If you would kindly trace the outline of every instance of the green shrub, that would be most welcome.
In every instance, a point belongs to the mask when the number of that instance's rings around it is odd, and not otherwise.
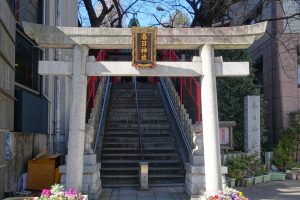
[[[261,160],[259,156],[252,154],[253,155],[246,154],[242,154],[237,157],[229,161],[228,161],[227,165],[228,169],[228,176],[231,178],[241,179],[246,176],[248,177],[259,176],[264,175],[269,173],[269,169],[264,165],[261,162]]]
[[[279,142],[275,147],[273,151],[273,158],[272,163],[278,167],[281,170],[291,169],[293,167],[297,166],[297,163],[294,158],[295,153],[297,150],[298,141],[297,138],[297,125],[293,124],[292,124],[284,131],[283,131],[280,137]]]
[[[246,154],[241,154],[235,158],[229,161],[228,161],[227,165],[228,169],[228,176],[231,178],[241,179],[245,176],[247,175],[249,168],[249,164],[253,158],[254,157]]]

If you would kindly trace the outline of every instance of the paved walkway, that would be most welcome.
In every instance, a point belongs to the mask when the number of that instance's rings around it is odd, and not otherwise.
[[[237,189],[243,192],[245,196],[252,200],[300,200],[300,180],[296,181],[293,181],[288,180],[284,181],[274,181],[266,183],[255,185],[251,187],[245,188],[239,188]]]
[[[183,187],[155,187],[148,190],[138,190],[135,188],[104,188],[99,200],[189,200],[188,195],[183,192]],[[255,185],[251,187],[245,188],[236,188],[243,192],[245,196],[252,200],[300,200],[300,181],[288,181],[276,181]]]
[[[135,188],[104,188],[99,200],[187,200],[189,199],[187,195],[183,192],[183,187],[154,187],[147,190],[138,190]]]

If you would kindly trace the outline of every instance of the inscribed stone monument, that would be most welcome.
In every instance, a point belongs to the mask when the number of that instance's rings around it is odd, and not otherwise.
[[[258,153],[256,154],[260,155],[260,151],[261,145],[260,146],[261,141],[260,136],[260,96],[246,96],[244,99],[244,104],[245,108],[244,115],[245,124],[244,147],[245,152]]]

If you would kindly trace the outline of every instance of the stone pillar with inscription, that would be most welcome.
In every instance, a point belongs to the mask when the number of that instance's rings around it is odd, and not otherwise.
[[[246,96],[244,99],[244,118],[245,122],[244,139],[244,148],[245,152],[253,153],[259,155],[260,155],[261,147],[261,143],[260,122],[260,96]]]

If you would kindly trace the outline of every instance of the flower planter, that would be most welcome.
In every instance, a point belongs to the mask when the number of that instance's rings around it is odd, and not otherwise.
[[[37,200],[40,198],[36,197],[12,197],[8,198],[3,199],[5,200]],[[88,200],[88,196],[87,195],[83,195],[84,199],[83,197],[83,200]]]
[[[292,168],[292,171],[296,173],[296,179],[299,180],[300,180],[300,168]]]
[[[38,197],[11,197],[10,198],[6,198],[3,200],[38,200]]]
[[[271,173],[271,181],[281,181],[285,180],[286,174],[285,173],[281,173],[275,172],[276,173]]]
[[[236,179],[234,178],[229,178],[227,179],[226,180],[227,186],[230,187],[234,187],[235,185],[235,183]]]
[[[263,181],[263,177],[265,176],[262,175],[260,176],[255,176],[254,179],[254,184],[261,184]]]
[[[271,180],[271,174],[265,174],[267,175],[263,175],[263,182],[270,182]]]
[[[292,180],[296,180],[297,178],[297,174],[299,174],[292,171],[289,172],[287,172],[286,175],[286,179]]]
[[[238,179],[240,180],[236,180],[235,183],[235,187],[239,187],[242,186],[242,179]]]
[[[242,180],[242,185],[240,186],[245,187],[249,187],[253,185],[254,178],[252,177],[244,177]]]

